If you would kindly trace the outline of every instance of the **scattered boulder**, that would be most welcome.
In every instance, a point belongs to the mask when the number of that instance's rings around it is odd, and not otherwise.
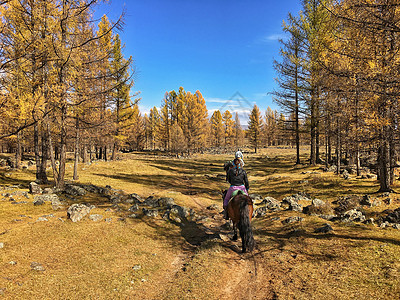
[[[144,204],[151,207],[158,207],[158,198],[157,200],[154,196],[150,196],[145,199]]]
[[[334,230],[333,229],[329,224],[327,224],[323,225],[325,226],[320,227],[315,230],[316,233],[327,233]]]
[[[103,216],[99,214],[91,214],[90,216],[89,214],[89,219],[93,221],[97,221],[96,222],[101,220],[102,218],[103,220]]]
[[[261,195],[257,194],[249,194],[249,197],[254,201],[261,201],[263,199]]]
[[[30,182],[29,185],[29,192],[32,194],[41,194],[42,192],[42,190],[40,186],[35,182]]]
[[[150,217],[157,217],[158,215],[158,210],[156,209],[149,209],[143,208],[142,210],[144,215]]]
[[[161,207],[172,207],[175,203],[174,204],[174,199],[167,197],[163,197],[159,199],[158,200],[158,206]]]
[[[57,196],[57,198],[53,197],[55,198],[51,199],[51,203],[53,210],[58,210],[64,207],[62,203]]]
[[[350,178],[349,173],[347,170],[344,170],[342,174],[343,178],[346,180],[348,180]]]
[[[260,207],[255,210],[254,213],[254,214],[256,218],[263,217],[267,214],[267,210],[268,210],[266,206],[262,207]]]
[[[39,202],[43,201],[42,205],[44,202],[52,202],[53,204],[53,201],[59,201],[59,197],[55,194],[43,194],[41,195],[36,195],[34,198],[34,204],[36,205],[40,205],[42,204],[35,204],[36,201],[40,201]]]
[[[87,193],[85,189],[79,186],[75,185],[72,185],[70,184],[65,186],[65,193],[66,193],[73,196],[82,196],[86,194]]]
[[[351,209],[351,210],[344,212],[341,216],[341,220],[344,222],[362,222],[366,220],[364,213],[356,209]]]
[[[335,208],[336,213],[340,215],[347,211],[357,208],[360,206],[360,197],[358,196],[353,195],[351,196],[342,196],[338,198],[339,199],[333,202],[334,204],[338,204],[338,207]]]
[[[129,208],[128,211],[131,212],[135,212],[139,210],[139,208],[138,204],[135,204]]]
[[[43,190],[43,194],[53,194],[54,192],[55,191],[51,188],[46,188],[44,189]]]
[[[391,212],[385,217],[384,216],[383,221],[386,221],[390,223],[395,223],[400,224],[400,207]]]
[[[130,194],[128,198],[127,203],[139,204],[143,203],[143,199],[137,194],[135,193],[131,193],[133,194]]]
[[[41,271],[39,272],[45,271],[45,269],[42,264],[41,264],[37,262],[32,262],[30,265],[31,269],[35,271]]]
[[[36,201],[35,199],[33,203],[34,205],[35,206],[39,206],[44,204],[46,202],[42,199],[36,199]]]
[[[289,208],[288,209],[289,211],[293,211],[302,212],[303,210],[303,209],[302,205],[294,202],[293,202],[289,204]]]
[[[361,205],[365,205],[371,207],[377,206],[381,205],[381,201],[375,198],[372,198],[369,194],[368,196],[367,194],[363,196],[360,202]]]
[[[89,214],[90,210],[94,208],[94,206],[93,205],[77,204],[73,204],[68,208],[67,213],[68,218],[70,218],[72,222],[77,222],[81,220],[88,214]]]
[[[265,205],[266,208],[270,211],[276,212],[281,210],[281,206],[279,201],[272,197],[265,197],[261,203],[257,205]]]
[[[323,201],[319,199],[313,199],[311,205],[304,207],[303,212],[306,214],[316,216],[331,216],[333,215],[333,211],[329,203]]]
[[[294,216],[290,217],[282,221],[281,220],[282,224],[288,224],[298,222],[300,222],[304,220],[304,218],[297,216]]]
[[[0,249],[4,248],[4,243],[0,242]]]

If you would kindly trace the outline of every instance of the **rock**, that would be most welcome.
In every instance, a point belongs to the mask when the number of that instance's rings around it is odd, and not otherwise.
[[[4,243],[1,242],[0,245],[0,249],[4,248]]]
[[[304,207],[303,212],[310,215],[322,217],[325,219],[328,218],[332,218],[334,217],[332,208],[331,208],[330,204],[323,201],[319,199],[313,199],[311,205]]]
[[[375,198],[371,198],[371,196],[369,195],[364,195],[361,200],[360,203],[361,205],[365,205],[371,207],[377,206],[381,205],[381,201]]]
[[[43,190],[43,194],[54,194],[54,190],[51,188],[46,188]]]
[[[67,213],[68,218],[70,218],[72,222],[77,222],[79,221],[87,215],[94,206],[88,206],[84,204],[73,204],[68,208]]]
[[[261,195],[257,194],[249,194],[249,197],[254,201],[261,201],[263,199]]]
[[[331,165],[333,166],[328,167],[326,171],[329,172],[335,172],[333,173],[337,172],[337,166],[335,165]]]
[[[174,204],[174,200],[173,198],[165,197],[161,197],[163,198],[158,199],[158,206],[161,207],[168,207],[168,208],[172,207],[175,203]]]
[[[264,204],[266,208],[270,211],[276,212],[281,210],[281,206],[279,201],[272,197],[267,197],[263,199],[263,201],[259,204]]]
[[[156,209],[149,209],[143,208],[142,210],[144,215],[150,217],[157,217],[158,215],[158,210]]]
[[[129,208],[128,211],[133,212],[135,212],[139,210],[139,208],[138,204],[135,204]]]
[[[128,203],[140,204],[144,202],[143,201],[141,197],[138,194],[134,193],[133,193],[128,196],[127,204]]]
[[[350,178],[349,173],[347,170],[344,170],[342,174],[343,178],[346,180],[348,180]]]
[[[103,220],[103,216],[99,214],[91,214],[90,216],[89,214],[89,219],[93,221],[97,221],[96,222],[101,220],[102,218]]]
[[[361,222],[365,221],[365,217],[363,213],[360,211],[356,209],[352,209],[343,213],[341,217],[341,220],[345,222]]]
[[[70,185],[70,184],[65,186],[65,193],[66,193],[73,196],[82,196],[86,194],[87,193],[85,189],[79,186],[75,185]]]
[[[55,198],[51,199],[51,203],[53,210],[58,210],[62,208],[63,208],[63,204],[62,203],[57,196],[57,198],[53,197]]]
[[[43,199],[36,199],[36,201],[35,199],[33,203],[34,205],[35,206],[43,205],[45,203]]]
[[[343,214],[343,213],[352,209],[358,208],[360,205],[360,200],[361,200],[359,196],[352,195],[350,196],[343,196],[339,197],[335,202],[332,203],[336,203],[339,205],[335,210],[339,215]]]
[[[154,196],[150,196],[146,198],[144,202],[145,204],[146,205],[152,207],[157,207],[158,205],[158,200],[153,197]]]
[[[282,221],[281,220],[282,224],[288,224],[296,222],[300,222],[304,220],[304,218],[296,216],[291,216],[293,217],[290,217]]]
[[[43,194],[41,195],[36,195],[34,198],[34,200],[38,200],[40,199],[46,202],[46,201],[51,202],[54,200],[59,200],[59,197],[55,194]]]
[[[43,217],[39,217],[36,222],[46,222],[49,220],[47,218]]]
[[[303,210],[303,209],[302,205],[292,202],[294,203],[289,204],[289,208],[288,209],[289,211],[293,211],[302,212]]]
[[[316,229],[315,232],[318,233],[327,233],[331,231],[333,231],[333,229],[329,224],[325,224],[325,225],[321,227]]]
[[[385,217],[382,219],[390,223],[400,223],[400,207],[394,210],[395,211],[389,212],[389,214]]]
[[[30,182],[29,185],[29,192],[32,194],[41,194],[42,192],[42,190],[40,186],[35,182]]]
[[[45,271],[45,269],[42,264],[41,264],[37,262],[32,262],[30,265],[31,269],[37,271],[41,271],[39,272]]]
[[[12,265],[16,265],[18,263],[15,261],[10,261],[9,264]]]
[[[135,271],[137,271],[141,269],[141,265],[135,265],[131,268]]]
[[[219,210],[219,206],[217,204],[213,204],[207,207],[208,210],[217,211]]]
[[[375,225],[374,221],[376,221],[372,218],[368,218],[370,219],[367,219],[362,223],[367,224]]]
[[[265,207],[260,207],[255,210],[255,216],[256,218],[263,217],[267,214],[267,207],[263,206]]]

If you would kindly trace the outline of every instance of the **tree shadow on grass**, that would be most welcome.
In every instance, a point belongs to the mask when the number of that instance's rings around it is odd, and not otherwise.
[[[203,193],[213,195],[211,194],[215,194],[216,188],[205,184],[202,186],[194,186],[188,181],[182,180],[182,176],[168,175],[148,175],[126,174],[116,174],[112,175],[98,174],[93,174],[99,176],[106,177],[131,183],[134,183],[150,187],[154,186],[161,189],[171,189],[177,192],[181,192],[183,194],[198,194]]]

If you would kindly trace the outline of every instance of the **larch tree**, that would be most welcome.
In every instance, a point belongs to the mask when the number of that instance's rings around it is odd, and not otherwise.
[[[215,110],[210,119],[211,129],[212,146],[219,147],[223,145],[224,137],[224,129],[223,125],[221,112],[219,110]]]
[[[257,105],[254,105],[254,106],[250,114],[248,123],[247,136],[251,144],[254,148],[256,154],[258,148],[260,144],[260,140],[263,121],[262,123],[262,117],[259,109]]]
[[[232,119],[232,115],[227,109],[223,114],[222,118],[224,129],[224,143],[226,147],[228,146],[232,146],[232,145],[234,142],[234,120]]]

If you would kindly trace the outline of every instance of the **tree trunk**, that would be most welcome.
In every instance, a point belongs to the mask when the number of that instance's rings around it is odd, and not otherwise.
[[[80,148],[79,139],[80,139],[79,134],[80,133],[79,126],[79,120],[77,117],[76,122],[76,132],[75,141],[74,166],[73,176],[73,180],[77,180],[79,179],[78,174],[79,153],[79,146]]]
[[[17,134],[17,144],[15,160],[16,160],[15,167],[16,169],[20,169],[21,167],[22,153],[21,138],[21,134],[20,130]]]
[[[60,158],[59,162],[58,179],[57,185],[56,187],[62,190],[64,190],[65,186],[65,172],[66,162],[67,140],[67,130],[66,125],[67,109],[66,104],[64,104],[61,109],[61,115],[60,134]]]

